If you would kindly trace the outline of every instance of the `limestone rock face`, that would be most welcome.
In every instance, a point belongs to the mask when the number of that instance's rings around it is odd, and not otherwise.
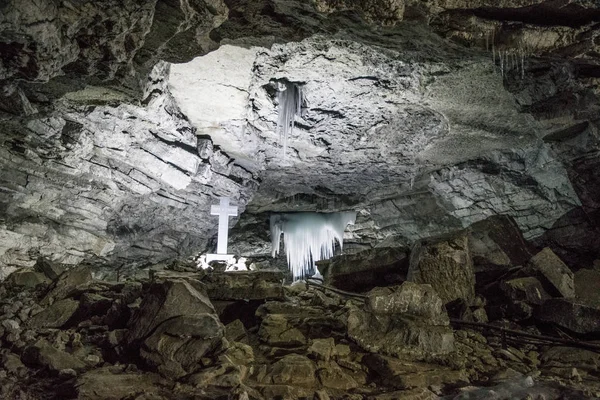
[[[32,316],[32,317],[29,321],[29,325],[34,328],[60,328],[71,319],[79,307],[79,302],[72,299],[63,299],[56,302],[44,310]]]
[[[55,372],[66,369],[81,370],[85,368],[85,364],[80,360],[68,353],[56,349],[45,340],[41,339],[33,345],[28,347],[24,351],[23,358],[26,363],[43,366]]]
[[[564,263],[551,249],[545,248],[533,257],[530,260],[528,267],[539,273],[542,277],[550,286],[553,291],[563,297],[567,298],[571,298],[575,297],[575,285],[573,272]]]
[[[459,299],[468,300],[473,299],[475,292],[475,278],[468,240],[467,232],[461,232],[450,238],[432,239],[417,243],[412,249],[410,259],[410,265],[408,273],[408,280],[413,282],[429,284],[445,303]]]
[[[399,245],[467,226],[495,214],[510,214],[528,239],[542,235],[540,244],[569,253],[584,248],[586,264],[597,256],[597,244],[591,233],[596,228],[600,182],[598,178],[598,67],[595,25],[597,3],[506,0],[499,2],[430,0],[292,1],[272,0],[225,2],[221,0],[202,1],[140,0],[62,3],[10,0],[1,6],[0,118],[4,127],[0,140],[0,279],[17,268],[32,266],[39,255],[67,264],[114,265],[103,274],[204,250],[217,229],[208,207],[223,194],[258,216],[274,211],[359,211],[357,223],[348,236],[361,250],[389,241]],[[276,80],[301,85],[305,97],[283,160],[277,129]],[[265,252],[263,240],[238,246],[252,252]]]
[[[159,380],[158,375],[148,374],[137,374],[133,373],[127,374],[115,374],[108,368],[87,372],[77,379],[77,392],[78,398],[91,400],[99,397],[105,399],[112,399],[116,400],[124,397],[141,394],[149,395],[160,392],[158,384]]]
[[[153,368],[163,375],[170,378],[177,378],[195,372],[202,367],[202,358],[222,350],[222,338],[224,334],[224,328],[215,314],[204,313],[196,316],[181,316],[172,318],[161,323],[143,343],[140,353],[141,357]]]
[[[445,354],[453,351],[454,339],[452,331],[448,326],[449,321],[441,299],[432,289],[431,285],[421,285],[406,281],[403,285],[389,288],[376,288],[367,294],[367,302],[364,309],[354,307],[349,310],[348,317],[348,335],[362,347],[368,351],[397,356],[404,354],[411,354],[419,358],[424,352],[435,354]],[[412,302],[418,298],[420,302]]]
[[[406,277],[408,269],[408,248],[377,248],[356,253],[337,256],[332,259],[319,262],[318,266],[319,272],[323,275],[325,283],[341,289],[356,292],[362,292],[378,286],[383,286],[387,284],[401,283]]]
[[[535,315],[536,319],[543,322],[552,323],[579,334],[596,334],[600,333],[600,308],[595,307],[591,307],[569,299],[550,299],[544,303]]]
[[[204,285],[195,279],[170,279],[155,282],[150,288],[139,309],[129,323],[130,329],[126,341],[129,346],[139,346],[142,359],[153,369],[166,377],[174,379],[196,372],[202,365],[201,359],[222,350],[225,328],[219,320],[211,303],[207,297]]]
[[[482,221],[475,223],[468,227],[469,233],[469,246],[474,267],[476,273],[481,272],[488,274],[493,273],[493,270],[505,271],[509,266],[524,266],[535,253],[535,249],[523,236],[521,231],[513,219],[505,215],[499,215],[490,217]]]
[[[150,334],[162,323],[175,317],[185,316],[188,317],[199,317],[204,318],[205,314],[214,314],[214,308],[207,296],[203,285],[198,281],[192,279],[188,280],[178,279],[154,283],[150,288],[148,293],[141,304],[138,311],[130,323],[129,342],[145,339]]]
[[[274,300],[283,298],[283,274],[278,271],[235,271],[237,272],[218,273],[208,274],[202,279],[202,283],[206,285],[207,296],[212,300],[263,300],[265,299]]]

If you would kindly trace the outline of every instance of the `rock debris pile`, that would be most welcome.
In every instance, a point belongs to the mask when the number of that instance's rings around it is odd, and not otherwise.
[[[336,258],[322,264],[326,283],[302,282],[284,287],[284,273],[274,270],[223,272],[196,271],[189,263],[177,262],[161,270],[152,271],[150,278],[120,282],[94,280],[89,267],[81,266],[66,270],[40,259],[34,268],[18,270],[0,285],[0,397],[8,399],[347,399],[538,399],[597,398],[600,394],[600,342],[600,311],[596,285],[600,284],[600,271],[590,270],[571,271],[549,248],[538,251],[529,245],[509,218],[495,217],[451,235],[423,240],[410,249],[385,248]],[[369,271],[369,267],[380,272],[379,280]]]

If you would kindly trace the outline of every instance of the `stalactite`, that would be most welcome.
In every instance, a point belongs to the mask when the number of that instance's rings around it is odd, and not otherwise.
[[[300,86],[288,81],[278,82],[278,116],[277,129],[280,134],[280,138],[283,148],[283,158],[286,159],[288,138],[292,134],[295,121],[295,116],[300,116],[302,101],[302,91]]]

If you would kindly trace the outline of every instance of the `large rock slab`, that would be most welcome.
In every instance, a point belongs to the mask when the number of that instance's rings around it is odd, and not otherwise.
[[[79,287],[87,284],[92,281],[92,276],[91,271],[88,267],[82,266],[80,267],[76,267],[61,274],[54,283],[51,289],[41,301],[42,304],[50,304],[55,301],[63,299],[67,297]]]
[[[420,285],[409,282],[405,282],[402,286],[385,289],[377,288],[367,295],[367,303],[364,308],[353,307],[349,309],[347,318],[348,336],[367,351],[380,353],[394,356],[409,355],[419,358],[429,354],[446,354],[454,350],[454,338],[445,309],[442,308],[442,301],[429,285]],[[411,300],[422,301],[423,304],[410,304]]]
[[[570,299],[550,299],[543,304],[535,313],[535,317],[538,321],[546,323],[552,323],[576,333],[581,334],[600,334],[600,308],[590,307]]]
[[[366,300],[367,309],[374,314],[383,315],[389,315],[406,314],[424,318],[433,325],[448,325],[449,321],[444,305],[441,299],[430,285],[423,285],[410,282],[405,282],[401,286],[397,287],[376,288],[368,292]]]
[[[144,339],[149,335],[163,322],[169,319],[180,316],[195,317],[202,317],[206,314],[215,314],[215,309],[206,294],[205,286],[199,281],[192,279],[172,279],[153,283],[144,297],[137,312],[129,323],[130,329],[128,337],[128,343]]]
[[[405,280],[408,270],[408,249],[401,247],[386,247],[366,250],[358,253],[340,255],[328,260],[324,260],[317,263],[319,270],[324,278],[324,283],[344,290],[355,292],[364,292],[378,286],[386,286],[400,283]]]
[[[140,395],[150,396],[155,395],[161,391],[158,385],[160,378],[157,374],[147,373],[140,374],[134,373],[123,373],[125,372],[114,373],[108,368],[102,368],[96,370],[90,371],[82,375],[77,379],[76,388],[78,399],[87,400],[105,399],[106,400],[120,400],[126,398],[134,398]]]
[[[443,301],[447,303],[459,299],[468,301],[475,297],[475,276],[471,257],[467,232],[463,231],[447,237],[426,239],[416,243],[411,251],[408,275],[407,280],[418,283],[430,284]]]
[[[534,277],[525,277],[523,278],[517,278],[504,281],[499,283],[500,290],[510,299],[516,301],[523,301],[530,304],[539,305],[543,304],[550,297],[543,287],[539,280]]]
[[[559,295],[566,298],[571,298],[575,297],[575,291],[574,274],[564,262],[549,248],[545,248],[531,258],[528,264],[528,269],[534,271],[541,277],[548,288],[550,295]]]
[[[132,318],[129,324],[129,334],[125,342],[132,346],[140,346],[140,355],[149,367],[168,378],[175,379],[194,372],[203,365],[201,359],[221,350],[223,346],[222,340],[225,330],[206,294],[205,285],[194,279],[170,279],[160,280],[153,283],[144,297],[137,312]]]
[[[7,277],[6,282],[13,286],[19,286],[29,288],[33,288],[40,284],[49,282],[48,278],[42,273],[27,269],[19,270],[12,273]]]
[[[469,381],[466,371],[462,370],[456,370],[438,365],[434,365],[403,360],[387,356],[383,356],[378,354],[368,354],[363,359],[364,363],[374,372],[380,377],[385,384],[399,389],[422,388],[431,386],[456,385],[468,383]]]
[[[31,328],[39,329],[42,328],[62,328],[76,313],[79,307],[80,302],[72,299],[65,299],[57,301],[45,309],[34,315],[29,319],[28,324]]]
[[[201,359],[219,351],[223,348],[224,327],[214,314],[205,313],[200,315],[188,316],[180,316],[168,319],[158,326],[154,331],[143,343],[140,354],[147,364],[166,377],[176,379],[195,372],[203,366]]]
[[[296,354],[291,354],[285,356],[274,364],[267,378],[267,383],[291,385],[306,387],[314,386],[316,382],[316,366],[311,360],[304,356]]]
[[[52,371],[57,372],[67,369],[72,369],[76,371],[83,370],[87,365],[72,355],[63,351],[57,349],[44,339],[41,339],[34,344],[25,348],[22,356],[22,360],[29,365],[45,367]]]
[[[600,270],[581,269],[574,274],[576,299],[580,302],[589,306],[600,308]]]
[[[244,300],[283,299],[283,288],[282,283],[284,276],[282,272],[278,271],[233,271],[231,272],[207,274],[201,281],[206,285],[206,291],[210,300]]]
[[[526,240],[514,219],[507,215],[497,215],[475,223],[468,227],[469,237],[469,247],[478,285],[485,284],[493,281],[510,267],[524,266],[536,252],[535,248]]]

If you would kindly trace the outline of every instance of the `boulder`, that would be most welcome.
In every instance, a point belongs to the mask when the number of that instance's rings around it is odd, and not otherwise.
[[[152,333],[160,324],[169,319],[180,316],[204,318],[205,314],[214,314],[215,310],[207,296],[204,285],[195,279],[171,279],[153,283],[144,297],[138,310],[132,318],[129,324],[129,335],[127,341],[130,343],[144,339]]]
[[[353,389],[359,386],[355,379],[344,371],[337,363],[332,361],[321,366],[318,371],[317,374],[319,381],[324,387],[346,391]]]
[[[44,274],[28,269],[22,269],[14,272],[7,277],[6,282],[10,285],[20,287],[33,288],[40,284],[49,282],[49,281]]]
[[[274,346],[291,347],[305,344],[307,339],[324,338],[340,338],[346,336],[346,327],[344,319],[319,307],[305,306],[287,302],[267,302],[259,307],[256,311],[256,316],[262,320],[258,333],[261,340]]]
[[[526,277],[522,278],[518,278],[502,281],[498,286],[505,296],[514,301],[523,301],[530,304],[537,305],[541,305],[550,297],[543,287],[539,280],[534,277]]]
[[[31,317],[28,322],[29,327],[36,329],[45,328],[59,328],[64,327],[75,314],[79,307],[79,302],[72,299],[64,299],[55,302],[45,309]]]
[[[600,307],[600,271],[588,269],[581,269],[574,274],[575,288],[575,296],[578,302],[593,307]]]
[[[465,384],[469,382],[467,374],[465,370],[454,370],[450,368],[441,366],[408,361],[377,354],[369,354],[363,357],[363,361],[369,368],[369,369],[377,374],[385,385],[400,389],[421,388],[428,387],[433,385],[437,386]]]
[[[600,334],[600,308],[591,307],[577,302],[574,300],[557,298],[546,301],[535,313],[534,316],[539,322],[548,323],[552,323],[576,333],[581,334]]]
[[[238,318],[225,326],[225,336],[227,340],[232,341],[237,341],[241,340],[247,336],[247,333],[244,324]]]
[[[397,391],[389,392],[368,397],[367,400],[439,400],[440,398],[436,394],[425,388],[413,388],[415,389]]]
[[[307,339],[301,331],[295,327],[288,320],[285,315],[277,314],[273,314],[271,315],[267,315],[262,321],[258,333],[259,338],[264,342],[272,346],[292,347],[306,344]]]
[[[313,387],[316,383],[316,377],[315,375],[316,369],[314,364],[311,360],[304,356],[296,354],[290,354],[285,356],[275,363],[273,365],[270,373],[267,377],[267,381],[271,381],[268,383],[290,385],[304,387]]]
[[[36,262],[34,269],[39,272],[44,274],[46,277],[52,281],[56,280],[64,271],[64,267],[54,263],[40,256]]]
[[[491,282],[511,267],[522,266],[536,253],[535,247],[526,240],[518,226],[512,217],[505,215],[495,215],[473,224],[468,228],[469,242],[469,247],[478,284],[486,284]]]
[[[54,283],[50,290],[41,301],[41,305],[51,304],[55,301],[63,299],[67,297],[79,287],[87,284],[92,281],[92,275],[90,269],[84,266],[79,267],[67,271],[60,275]]]
[[[335,344],[335,340],[332,338],[326,338],[322,339],[315,339],[311,341],[310,345],[307,350],[308,355],[317,360],[329,361],[332,356],[335,352],[336,345]]]
[[[230,271],[232,272],[214,273],[208,273],[201,281],[205,284],[208,297],[212,300],[246,300],[283,299],[284,292],[282,283],[284,276],[280,271]]]
[[[468,243],[468,235],[466,230],[446,237],[426,239],[416,242],[411,252],[407,279],[412,282],[426,284],[430,284],[445,304],[458,299],[469,301],[475,297],[475,276]]]
[[[161,323],[142,344],[140,354],[147,364],[167,378],[176,379],[195,372],[202,367],[201,359],[222,350],[223,346],[224,327],[214,314],[207,313],[190,316],[180,316],[168,319]]]
[[[571,298],[575,297],[575,293],[574,274],[564,262],[549,248],[545,248],[531,258],[526,268],[538,274],[546,286],[549,293],[554,296],[561,296],[567,298]]]
[[[43,339],[39,339],[36,343],[25,348],[22,357],[22,361],[26,364],[32,366],[41,366],[57,373],[62,370],[71,369],[78,371],[83,370],[87,365],[72,355],[63,351],[56,349],[50,343]]]
[[[84,400],[93,400],[97,399],[112,400],[118,400],[126,398],[138,398],[139,394],[146,398],[155,398],[160,391],[158,384],[160,379],[158,375],[150,373],[141,374],[120,372],[121,373],[114,373],[108,368],[102,368],[85,373],[78,378],[76,384],[77,398]]]
[[[364,292],[378,286],[387,286],[402,283],[406,278],[408,270],[408,249],[400,247],[387,247],[366,250],[358,253],[338,255],[329,260],[324,260],[317,263],[318,268],[324,278],[324,283],[346,291],[359,292]]]
[[[454,340],[453,333],[449,326],[449,320],[441,299],[432,289],[430,285],[421,285],[406,281],[402,286],[387,288],[376,288],[367,294],[367,300],[364,308],[353,306],[349,308],[347,322],[348,336],[364,349],[370,352],[378,352],[394,356],[405,355],[424,357],[428,354],[446,354],[452,351],[454,347]]]
[[[433,289],[431,285],[425,284],[418,284],[411,282],[406,282],[399,286],[392,287],[376,288],[367,293],[366,302],[367,309],[374,314],[383,315],[389,315],[406,314],[424,318],[433,325],[448,325],[449,321],[444,305],[441,299]]]
[[[579,370],[591,373],[596,374],[600,371],[600,353],[594,351],[572,347],[554,346],[546,349],[541,355],[542,368],[570,368],[568,369],[576,368]]]

